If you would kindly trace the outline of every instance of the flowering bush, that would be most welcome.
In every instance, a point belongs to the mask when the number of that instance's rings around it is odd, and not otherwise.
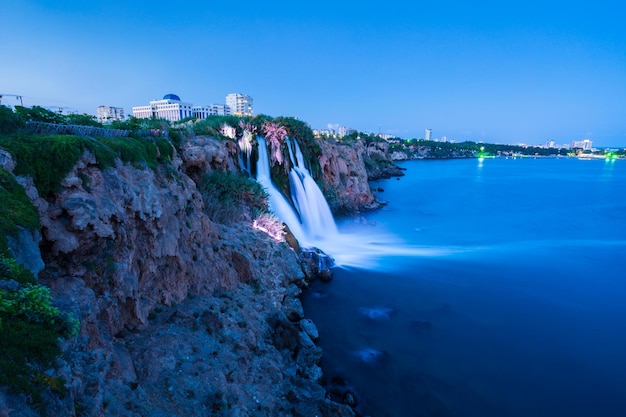
[[[281,149],[281,146],[285,139],[287,135],[287,131],[285,127],[277,123],[273,122],[267,122],[263,124],[263,131],[268,144],[270,145],[271,150],[270,154],[270,158],[272,161],[282,165],[284,162],[284,160]]]

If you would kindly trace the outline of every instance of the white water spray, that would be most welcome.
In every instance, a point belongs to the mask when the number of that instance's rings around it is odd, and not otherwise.
[[[304,229],[309,239],[315,242],[327,240],[338,235],[338,230],[333,217],[332,213],[324,196],[317,184],[305,166],[303,155],[297,141],[293,141],[296,152],[296,161],[293,160],[293,155],[291,151],[291,141],[288,137],[288,145],[293,166],[289,174],[291,195],[302,221]]]
[[[319,248],[334,258],[335,265],[345,267],[380,268],[382,259],[392,256],[410,257],[415,256],[442,256],[457,252],[455,248],[442,249],[410,246],[400,241],[396,236],[366,227],[355,233],[339,233],[330,209],[322,193],[306,167],[304,158],[297,141],[287,138],[287,141],[292,168],[289,173],[290,190],[295,209],[285,197],[271,181],[267,145],[264,138],[257,137],[259,153],[259,159],[257,163],[257,181],[265,187],[270,197],[269,205],[274,214],[289,227],[302,246],[313,246]],[[294,156],[292,145],[296,151]]]
[[[266,190],[269,196],[269,206],[271,211],[282,221],[287,225],[298,241],[302,242],[306,241],[306,236],[304,232],[299,218],[291,205],[274,184],[271,180],[269,162],[266,143],[264,138],[258,136],[257,140],[258,144],[257,180]]]

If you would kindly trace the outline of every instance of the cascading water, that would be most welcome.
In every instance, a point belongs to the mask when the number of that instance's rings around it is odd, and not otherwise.
[[[265,139],[261,137],[257,137],[258,147],[257,176],[257,180],[266,190],[269,196],[269,207],[276,216],[287,225],[298,241],[303,242],[307,241],[305,233],[297,214],[291,205],[274,184],[271,180],[269,160]]]
[[[287,138],[290,159],[293,164],[289,174],[291,197],[296,209],[291,204],[271,181],[267,145],[264,138],[257,136],[259,157],[257,164],[257,181],[265,187],[270,197],[269,207],[279,219],[287,225],[302,246],[319,248],[333,257],[335,266],[376,267],[379,259],[387,255],[406,256],[424,256],[445,255],[445,250],[408,246],[398,240],[395,236],[369,229],[364,233],[339,232],[329,207],[321,191],[306,168],[304,157],[297,142]]]
[[[315,242],[326,240],[330,237],[337,235],[338,231],[331,211],[319,187],[307,169],[304,160],[302,152],[297,141],[293,141],[296,152],[296,158],[294,160],[291,148],[292,141],[287,137],[287,142],[292,162],[292,168],[289,174],[291,195],[297,210],[300,215],[304,229],[309,239]]]

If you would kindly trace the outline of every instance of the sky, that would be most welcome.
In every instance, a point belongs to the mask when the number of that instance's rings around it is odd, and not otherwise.
[[[626,146],[626,8],[617,1],[572,2],[527,0],[523,2],[445,1],[441,2],[369,1],[350,2],[319,0],[314,2],[241,0],[236,2],[135,0],[3,0],[0,15],[0,92],[3,104],[16,104],[13,94],[22,96],[24,105],[59,106],[65,111],[94,114],[99,105],[123,107],[128,115],[134,106],[144,105],[171,92],[196,105],[224,103],[227,93],[241,93],[253,96],[255,113],[273,116],[294,116],[318,129],[337,124],[365,132],[390,134],[403,138],[424,138],[426,128],[432,129],[432,137],[498,143],[545,144],[549,139],[566,145],[574,140],[591,139],[595,146]]]

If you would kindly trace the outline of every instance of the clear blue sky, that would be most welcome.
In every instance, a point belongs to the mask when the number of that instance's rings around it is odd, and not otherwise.
[[[226,93],[240,92],[254,97],[255,112],[276,116],[295,116],[319,129],[335,123],[364,131],[389,133],[405,138],[423,138],[425,128],[433,128],[433,136],[491,142],[541,144],[550,139],[560,143],[589,138],[598,146],[626,146],[626,7],[618,1],[568,2],[470,2],[466,1],[430,2],[424,5],[403,1],[233,1],[56,0],[3,0],[0,15],[0,93],[22,94],[25,105],[53,105],[93,114],[99,104],[123,107],[129,114],[132,106],[143,105],[170,92],[194,104],[223,103]]]

